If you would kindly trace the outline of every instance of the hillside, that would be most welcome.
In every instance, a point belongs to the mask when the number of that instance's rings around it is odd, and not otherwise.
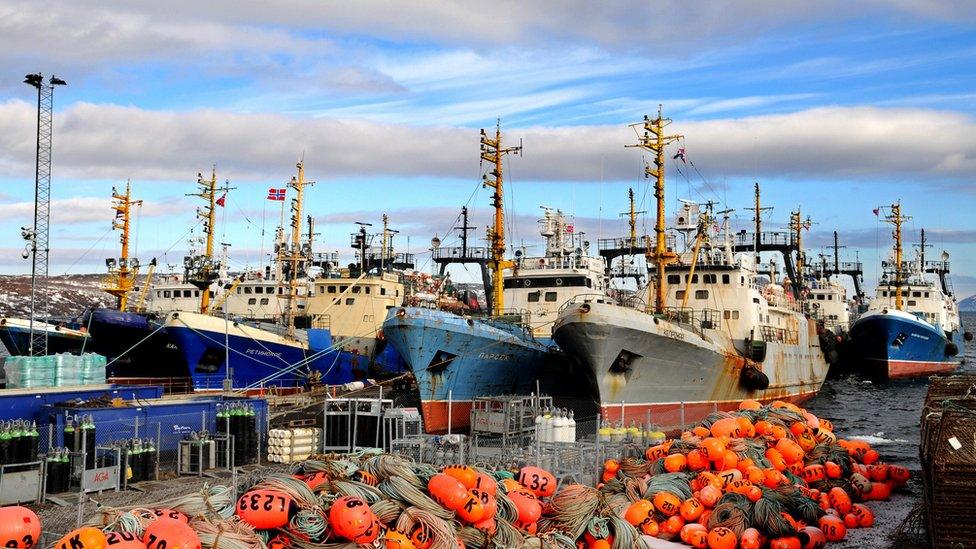
[[[976,311],[976,295],[972,295],[958,302],[959,310],[962,311]]]
[[[100,290],[105,275],[86,274],[88,275],[62,275],[49,277],[48,282],[43,291],[50,301],[48,315],[58,317],[73,317],[79,315],[85,308],[94,306],[101,307],[110,306],[114,301],[113,297]],[[0,316],[24,316],[30,313],[30,275],[0,275]]]

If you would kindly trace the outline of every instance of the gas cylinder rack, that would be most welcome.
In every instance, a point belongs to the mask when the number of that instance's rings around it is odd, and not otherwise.
[[[536,417],[543,409],[553,409],[552,398],[547,396],[502,395],[500,396],[478,397],[473,400],[470,419],[471,431],[471,451],[473,455],[480,458],[484,454],[504,454],[531,446],[536,434]]]

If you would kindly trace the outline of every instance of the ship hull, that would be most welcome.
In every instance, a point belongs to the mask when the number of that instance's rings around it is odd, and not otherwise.
[[[144,314],[107,309],[95,309],[89,313],[88,324],[93,338],[92,345],[94,352],[106,356],[109,362],[106,374],[108,378],[188,378],[189,373],[185,359],[178,349],[176,342],[161,324],[153,321]]]
[[[339,360],[342,368],[348,369],[363,377],[387,378],[406,373],[410,369],[397,351],[383,339],[372,337],[347,337],[345,338],[337,338],[336,345],[339,351]]]
[[[818,393],[828,369],[821,352],[815,326],[810,322],[794,344],[769,342],[763,362],[747,360],[736,350],[732,341],[718,330],[707,330],[699,334],[684,327],[633,309],[608,304],[590,303],[588,309],[573,305],[564,311],[554,325],[554,338],[562,350],[575,359],[575,367],[581,369],[566,376],[593,385],[602,417],[615,421],[653,424],[665,429],[678,429],[701,419],[713,411],[734,409],[743,400],[803,402]],[[742,376],[745,369],[760,370],[770,382],[766,389],[752,389]]]
[[[338,352],[332,349],[332,342],[327,330],[308,329],[309,343],[289,339],[258,328],[210,316],[184,312],[171,314],[166,323],[166,330],[176,343],[188,366],[189,373],[195,390],[219,389],[228,377],[228,360],[234,388],[293,387],[304,385],[315,371],[321,375],[321,382],[327,384],[342,384],[358,379],[354,373],[340,364]]]
[[[865,313],[851,327],[852,370],[875,378],[886,379],[907,378],[949,373],[958,368],[964,355],[964,339],[961,329],[947,336],[944,331],[905,312],[890,310]]]
[[[41,322],[34,322],[35,336],[43,329],[47,331],[47,354],[56,354],[63,353],[80,354],[84,351],[91,352],[89,336],[83,332],[71,329],[61,329],[53,325]],[[29,354],[31,336],[29,320],[4,318],[0,320],[0,339],[9,354],[16,356]]]
[[[404,307],[391,310],[383,326],[384,338],[398,351],[414,374],[419,391],[425,431],[435,433],[466,430],[470,425],[470,414],[473,400],[478,397],[516,394],[525,395],[533,394],[556,358],[555,353],[546,342],[535,339],[524,330],[496,321],[469,319],[451,313],[423,308]]]

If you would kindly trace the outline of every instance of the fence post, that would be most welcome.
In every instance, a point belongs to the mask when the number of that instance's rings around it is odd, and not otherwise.
[[[257,434],[257,465],[261,465],[262,447],[262,436],[267,431],[266,418],[265,421],[261,421],[262,417],[262,413],[260,410],[256,412],[256,420],[255,425],[258,431]]]
[[[161,422],[157,421],[156,446],[157,453],[156,457],[155,474],[155,480],[159,480],[159,470],[161,450]],[[177,444],[176,452],[179,453],[179,447]]]
[[[683,400],[680,404],[680,414],[681,430],[684,430],[685,424],[685,409]]]
[[[139,418],[137,415],[134,419],[134,433],[133,438],[138,439],[139,437]]]
[[[53,435],[54,431],[54,424],[49,422],[48,427],[48,452],[51,452],[54,445],[54,439]]]

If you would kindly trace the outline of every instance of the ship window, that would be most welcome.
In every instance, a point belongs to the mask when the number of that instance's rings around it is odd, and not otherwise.
[[[163,291],[163,297],[167,298],[171,297],[171,292],[167,290],[165,291]]]
[[[199,290],[195,290],[194,293],[194,297],[198,297],[200,296],[200,292]]]
[[[929,292],[924,292],[924,297],[928,298],[929,296],[930,298]]]
[[[380,295],[386,295],[386,289],[385,287],[381,287],[380,290]]]
[[[685,291],[683,290],[677,290],[675,293],[675,298],[679,300],[684,299],[685,295]]]
[[[268,294],[274,294],[274,288],[273,286],[269,286],[268,288],[267,286],[265,292]]]
[[[883,297],[887,297],[887,291],[882,290],[881,292],[881,296]]]
[[[341,300],[339,298],[335,298],[333,301],[333,305],[337,305],[341,304]]]
[[[591,279],[587,279],[586,282],[586,287],[591,288],[592,288],[592,281]]]
[[[545,297],[545,301],[548,302],[556,302],[557,300],[557,292],[553,291],[554,292],[546,292]]]
[[[668,274],[667,279],[668,284],[676,284],[680,283],[681,277],[680,279],[680,275],[669,275]]]
[[[255,293],[260,294],[264,293],[264,287],[260,287],[260,286],[255,288]]]
[[[737,310],[733,310],[732,313],[732,319],[738,319],[739,317],[739,311]]]
[[[528,302],[539,302],[541,293],[542,292],[536,291],[529,293],[527,299]]]
[[[706,283],[710,283],[714,284],[717,283],[717,275],[713,274],[705,274],[707,275],[703,275],[704,280]]]
[[[831,293],[831,295],[828,295],[827,298],[829,300],[833,300],[833,296],[834,297]]]
[[[242,293],[242,289],[240,287],[236,288],[236,290],[237,295]]]
[[[346,285],[341,285],[339,288],[339,292],[342,293],[344,293],[348,288],[348,286]]]
[[[252,292],[252,288],[248,286],[245,286],[244,289],[244,294],[251,294]]]
[[[696,290],[695,293],[695,299],[699,299],[699,300],[708,298],[708,290]]]
[[[917,298],[920,297],[921,297],[921,292],[917,291],[914,291],[912,295],[912,296]]]
[[[280,295],[284,293],[284,288],[282,287],[278,287],[278,289],[277,293]]]
[[[759,298],[754,297],[753,300],[754,303],[759,304],[760,302]]]
[[[824,300],[824,295],[820,294],[817,294],[815,299],[821,301]]]
[[[162,293],[163,292],[159,291],[154,292],[156,293],[156,297],[162,297]]]
[[[328,293],[336,293],[336,286],[334,285],[329,285],[327,288]]]
[[[357,294],[361,292],[361,288],[358,286],[354,286],[351,291],[353,292],[351,293]]]
[[[742,276],[740,278],[740,285],[745,285],[745,278],[746,277]]]
[[[371,293],[371,289],[368,285],[364,290],[365,294],[369,294]]]
[[[722,283],[725,284],[730,284],[730,276],[727,274],[723,274],[722,277]]]
[[[345,299],[345,304],[348,305],[353,305],[355,301],[355,298],[349,297]]]
[[[262,305],[268,305],[269,303],[269,299],[267,298],[261,298],[260,303]]]
[[[908,302],[907,302],[909,306],[914,306],[918,303],[914,300],[908,300]]]
[[[731,311],[729,310],[724,310],[723,317],[723,318],[727,320],[731,318]]]
[[[257,303],[256,298],[249,298],[248,301],[248,305],[254,305]]]

